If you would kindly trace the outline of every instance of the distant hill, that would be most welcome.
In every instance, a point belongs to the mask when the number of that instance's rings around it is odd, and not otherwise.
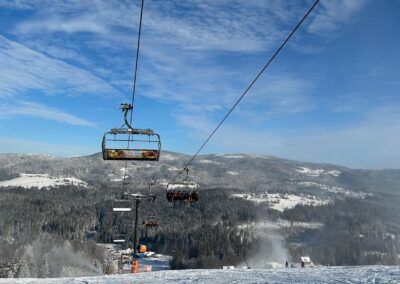
[[[335,165],[310,163],[294,161],[268,156],[258,156],[243,154],[225,154],[223,155],[201,155],[193,162],[190,178],[204,187],[212,187],[237,188],[259,192],[269,191],[292,192],[301,192],[306,190],[317,189],[323,192],[328,192],[340,194],[340,191],[371,192],[377,192],[395,194],[400,194],[400,170],[357,170]],[[60,158],[44,155],[8,154],[0,155],[0,180],[6,180],[22,173],[29,174],[45,174],[55,177],[71,177],[81,180],[95,186],[100,183],[108,183],[118,186],[123,176],[124,162],[103,161],[99,153],[90,156],[67,158]],[[168,182],[183,166],[190,157],[182,154],[164,151],[159,162],[128,162],[128,178],[138,184],[149,178],[155,179],[161,184]]]
[[[400,260],[397,253],[400,249],[400,222],[397,217],[400,210],[400,170],[368,170],[352,169],[335,165],[293,161],[276,157],[241,154],[200,155],[193,163],[189,179],[199,185],[199,202],[195,204],[169,204],[165,197],[165,186],[186,163],[190,157],[183,154],[164,151],[159,162],[127,162],[128,191],[148,193],[147,180],[158,181],[151,193],[157,196],[155,203],[142,202],[140,220],[153,213],[161,223],[160,228],[151,234],[141,226],[140,239],[155,251],[173,256],[172,268],[213,268],[233,264],[247,263],[252,265],[274,261],[282,262],[309,254],[316,263],[335,265],[376,264],[400,264]],[[121,193],[125,162],[103,161],[100,153],[92,155],[81,157],[61,158],[44,155],[10,154],[0,154],[0,255],[5,254],[19,259],[18,251],[32,240],[32,236],[47,234],[69,240],[94,240],[98,242],[110,242],[113,234],[124,233],[128,235],[127,247],[132,242],[132,215],[114,215],[111,210],[115,194]],[[6,271],[15,271],[8,267]]]

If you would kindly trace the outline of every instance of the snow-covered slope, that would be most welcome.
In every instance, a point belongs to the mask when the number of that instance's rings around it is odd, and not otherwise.
[[[367,192],[397,192],[400,185],[400,170],[371,171],[367,170],[356,170],[334,165],[320,164],[292,161],[269,156],[257,156],[245,154],[224,154],[216,155],[199,155],[193,162],[189,180],[197,183],[202,188],[211,188],[215,187],[241,189],[254,192],[284,192],[299,195],[298,193],[307,193],[319,197],[335,195],[342,198],[355,197],[354,192],[360,197]],[[85,157],[61,158],[38,155],[6,154],[0,155],[0,180],[8,180],[21,173],[31,173],[45,175],[52,177],[72,177],[85,181],[92,186],[109,183],[117,185],[121,182],[125,174],[134,182],[144,183],[149,176],[159,181],[170,181],[187,162],[190,156],[172,152],[163,151],[159,162],[129,162],[126,173],[122,163],[115,161],[103,161],[101,154],[97,154]],[[181,180],[185,176],[180,176],[177,181]]]
[[[266,269],[261,270],[243,269],[221,270],[188,270],[162,271],[147,273],[92,277],[68,278],[50,279],[1,279],[0,283],[29,283],[33,284],[40,283],[100,283],[166,283],[269,283],[362,283],[400,283],[400,268],[387,266],[360,266],[358,267],[318,267],[310,268]]]
[[[320,206],[327,205],[330,201],[330,199],[319,199],[311,195],[296,195],[292,194],[270,193],[257,193],[259,194],[251,193],[238,193],[236,194],[232,194],[232,197],[242,198],[246,200],[252,201],[258,203],[265,202],[271,208],[282,212],[288,209],[294,208],[297,205]]]
[[[88,187],[87,183],[83,181],[73,177],[53,177],[47,174],[27,174],[23,173],[18,177],[10,180],[0,181],[0,187],[12,187],[37,188],[41,189],[42,188],[46,188],[55,187],[63,185],[73,185],[83,187]]]

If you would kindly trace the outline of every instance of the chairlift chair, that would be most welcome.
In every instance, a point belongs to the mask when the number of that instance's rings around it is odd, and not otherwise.
[[[159,226],[159,222],[157,220],[155,216],[149,216],[143,221],[143,225],[147,228],[155,228]]]
[[[113,243],[124,243],[126,240],[126,235],[124,234],[117,234],[112,236]]]
[[[186,174],[185,178],[180,182],[176,182],[168,183],[166,189],[166,195],[167,199],[169,202],[178,201],[182,201],[190,203],[193,203],[198,201],[198,185],[197,183],[188,181],[189,173],[192,169],[190,167],[186,166],[183,170]]]
[[[108,132],[103,135],[102,146],[103,160],[130,160],[153,161],[158,161],[160,156],[161,148],[161,142],[160,135],[156,133],[151,129],[145,129],[133,128],[128,121],[128,114],[133,108],[131,104],[123,103],[125,104],[121,104],[121,109],[124,113],[125,124],[120,128],[113,128]]]
[[[182,182],[177,182],[169,183],[167,186],[166,193],[166,197],[169,202],[178,201],[182,201],[190,203],[194,203],[198,201],[198,184],[191,182],[184,181]]]
[[[131,199],[130,201],[127,193],[123,193],[122,196],[117,196],[117,197],[113,202],[112,207],[112,211],[115,212],[132,212],[133,208],[133,202]]]

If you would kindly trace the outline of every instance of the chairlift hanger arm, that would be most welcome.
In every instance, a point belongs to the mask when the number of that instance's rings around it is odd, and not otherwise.
[[[128,113],[133,110],[133,105],[128,103],[121,103],[120,109],[124,112],[124,117],[125,125],[130,129],[132,129],[131,122],[128,121]]]

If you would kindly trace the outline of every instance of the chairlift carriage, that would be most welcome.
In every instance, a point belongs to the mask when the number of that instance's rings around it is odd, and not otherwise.
[[[149,189],[149,195],[151,204],[150,209],[148,214],[145,218],[142,223],[146,229],[154,229],[158,228],[159,224],[159,221],[157,220],[154,203],[156,199],[156,196],[152,194],[152,186],[157,183],[156,182],[155,180],[150,181],[149,179],[148,183]]]
[[[166,194],[167,199],[169,202],[178,201],[183,201],[191,203],[193,203],[198,201],[198,187],[197,183],[184,181],[185,182],[176,182],[170,183],[167,185]]]
[[[186,176],[184,180],[180,182],[172,182],[167,184],[166,191],[166,197],[169,202],[178,201],[182,201],[190,203],[194,203],[198,201],[198,184],[194,182],[187,181],[190,169],[187,166],[184,170],[186,171]]]
[[[153,161],[158,161],[160,156],[161,148],[161,142],[160,135],[149,129],[143,129],[133,128],[128,121],[128,114],[133,108],[131,104],[125,103],[120,107],[124,114],[125,124],[120,128],[113,128],[108,132],[103,135],[102,146],[103,160],[130,160]]]
[[[133,201],[129,199],[129,197],[127,193],[123,193],[121,196],[117,196],[112,205],[112,211],[115,212],[119,213],[128,212],[132,212],[133,208]]]
[[[157,228],[159,225],[159,220],[158,222],[155,216],[147,216],[147,218],[143,221],[143,225],[147,228]]]
[[[132,212],[133,202],[128,200],[115,200],[113,203],[112,207],[112,211],[115,212],[120,212],[118,213],[125,212]]]
[[[112,238],[113,243],[125,243],[126,239],[126,235],[124,234],[115,234],[117,235],[113,235]]]

